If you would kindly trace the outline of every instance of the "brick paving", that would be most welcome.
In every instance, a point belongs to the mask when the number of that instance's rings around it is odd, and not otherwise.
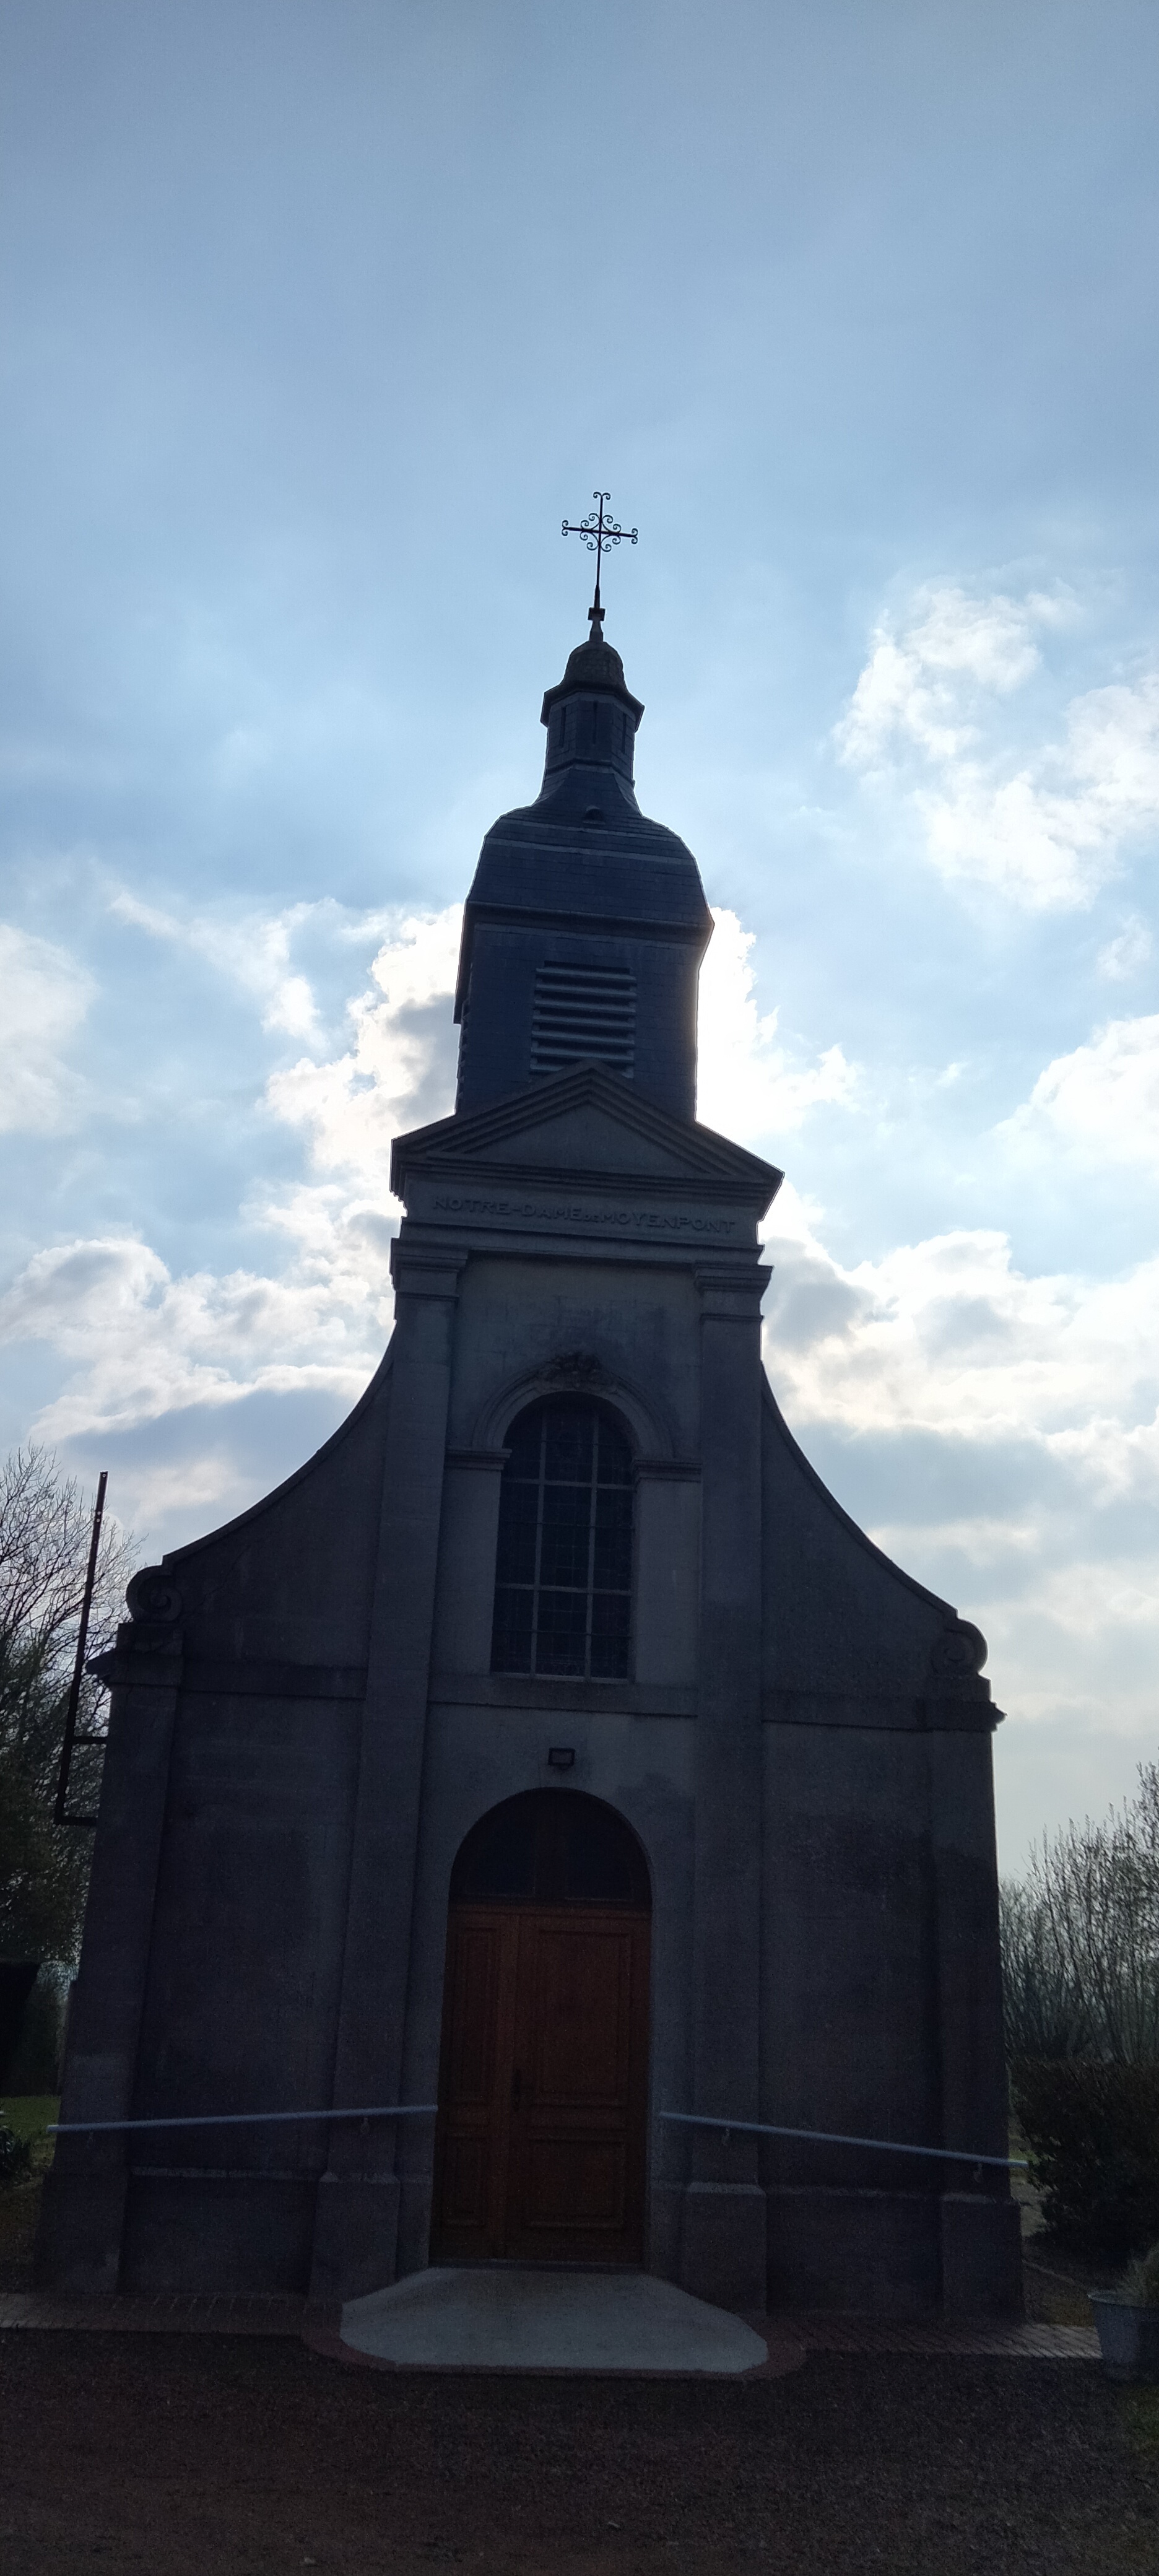
[[[989,2357],[1090,2360],[1099,2358],[1098,2333],[1092,2328],[1020,2322],[969,2323],[953,2321],[907,2322],[819,2311],[778,2314],[775,2323],[811,2351],[848,2354],[903,2354],[933,2358],[978,2356]]]
[[[1090,2361],[1098,2358],[1098,2336],[1092,2328],[1034,2323],[978,2323],[902,2321],[824,2311],[783,2312],[766,2320],[748,2319],[758,2332],[768,2332],[778,2345],[790,2340],[809,2352],[853,2355],[898,2354],[934,2359],[970,2356]],[[42,2292],[0,2293],[0,2330],[116,2331],[295,2337],[309,2327],[305,2301],[298,2296],[251,2297],[119,2294],[111,2298],[69,2299]]]
[[[295,2336],[301,2333],[305,2304],[302,2298],[286,2296],[218,2296],[118,2294],[112,2297],[67,2299],[47,2292],[0,2293],[0,2329],[32,2329]]]

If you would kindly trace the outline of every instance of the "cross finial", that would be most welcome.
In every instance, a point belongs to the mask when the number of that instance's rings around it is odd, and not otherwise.
[[[604,613],[600,596],[600,579],[603,553],[624,540],[634,545],[638,542],[638,529],[625,530],[605,512],[605,504],[611,500],[611,492],[596,490],[592,496],[598,507],[578,523],[569,523],[565,518],[562,524],[562,534],[577,533],[597,558],[595,587],[593,603],[588,613],[591,624],[591,642],[601,641]]]

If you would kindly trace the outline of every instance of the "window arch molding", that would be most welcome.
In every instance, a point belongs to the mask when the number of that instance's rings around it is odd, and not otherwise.
[[[538,1369],[509,1380],[488,1399],[474,1422],[471,1450],[494,1455],[505,1447],[506,1435],[517,1416],[538,1399],[560,1396],[587,1396],[620,1417],[636,1463],[676,1459],[677,1447],[668,1419],[632,1383],[607,1370],[591,1353],[579,1352],[559,1355]]]

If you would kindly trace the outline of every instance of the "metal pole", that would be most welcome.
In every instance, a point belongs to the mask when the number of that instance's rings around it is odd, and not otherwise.
[[[73,1674],[67,1708],[54,1812],[54,1822],[57,1827],[69,1822],[65,1809],[81,1689],[108,1476],[106,1471],[101,1471],[99,1475],[85,1585],[81,1610]]]

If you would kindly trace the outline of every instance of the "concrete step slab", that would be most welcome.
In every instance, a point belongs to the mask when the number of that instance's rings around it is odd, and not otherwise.
[[[642,2273],[594,2273],[581,2271],[434,2267],[342,2307],[340,2339],[349,2350],[398,2367],[585,2372],[738,2375],[769,2368],[769,2343],[738,2317],[691,2296],[670,2283]],[[783,2365],[792,2368],[803,2355],[794,2344]]]

